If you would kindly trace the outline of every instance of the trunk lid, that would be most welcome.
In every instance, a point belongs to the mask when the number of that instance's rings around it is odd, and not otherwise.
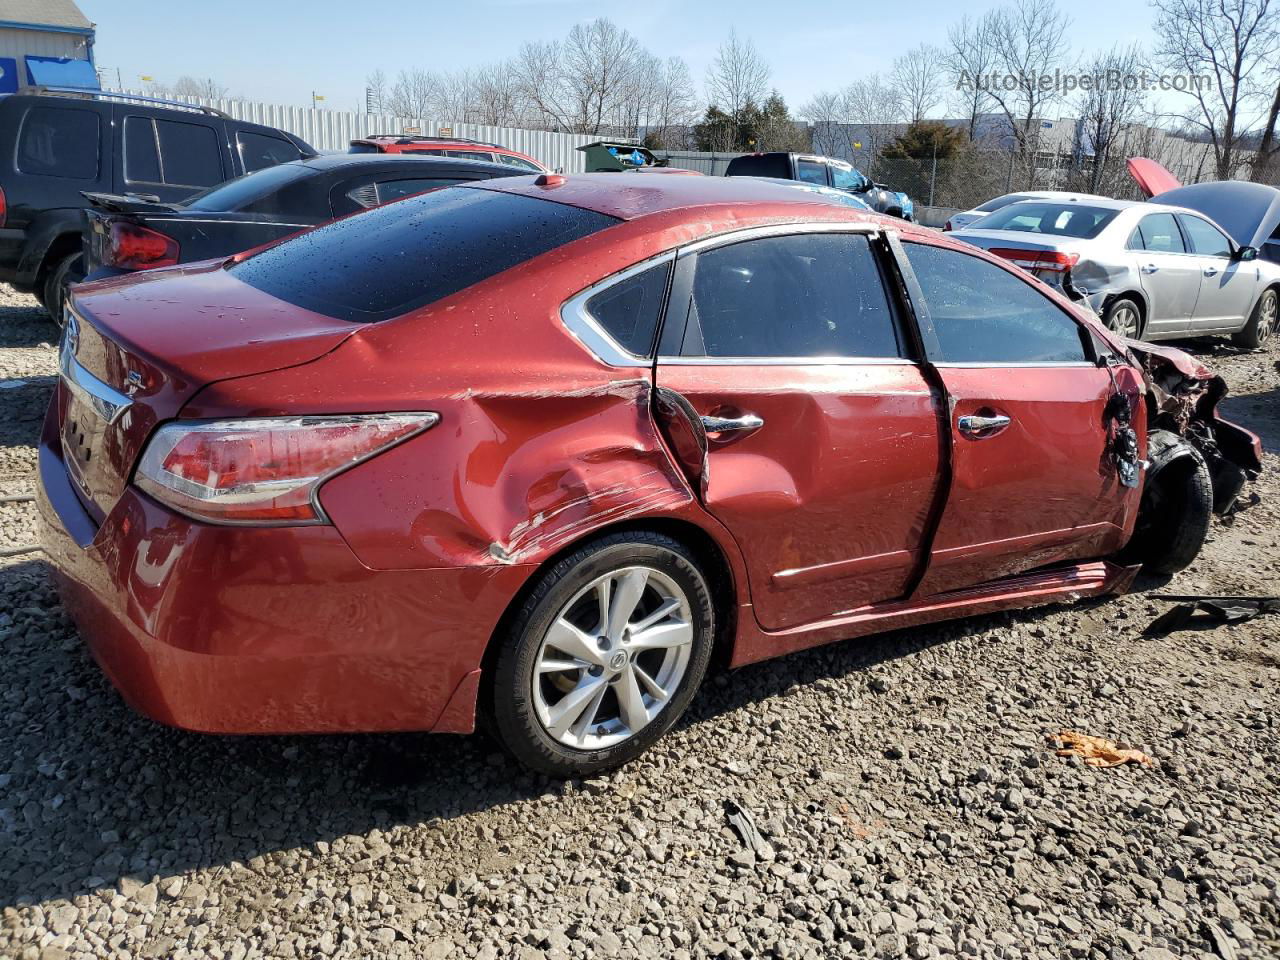
[[[233,279],[219,264],[207,264],[148,272],[80,287],[71,302],[60,352],[60,377],[56,396],[64,459],[73,484],[90,514],[100,523],[122,493],[146,441],[158,423],[176,417],[185,403],[203,387],[217,381],[285,368],[319,358],[356,331],[359,327],[288,305]]]

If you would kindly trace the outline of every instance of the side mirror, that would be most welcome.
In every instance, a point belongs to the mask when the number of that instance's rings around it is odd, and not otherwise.
[[[1251,246],[1238,247],[1235,253],[1235,260],[1243,262],[1247,262],[1256,260],[1259,254],[1258,248]]]

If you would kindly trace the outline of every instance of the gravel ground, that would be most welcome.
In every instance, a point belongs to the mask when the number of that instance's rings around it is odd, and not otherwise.
[[[1144,640],[1141,629],[1164,608],[1148,581],[1129,597],[970,620],[829,647],[714,678],[695,701],[689,718],[644,758],[605,779],[559,784],[524,773],[483,738],[400,736],[213,738],[167,730],[133,714],[104,681],[59,608],[38,554],[0,561],[0,956],[17,958],[108,957],[733,957],[1274,957],[1280,954],[1280,778],[1276,771],[1280,617]],[[28,298],[0,295],[0,495],[30,490],[38,425],[54,371],[53,335]],[[1220,526],[1199,562],[1168,585],[1177,592],[1280,593],[1280,487],[1272,454],[1257,505]],[[1191,345],[1232,383],[1228,412],[1280,450],[1280,389],[1273,354],[1246,355],[1207,341]],[[1113,738],[1149,752],[1156,766],[1097,769],[1055,755],[1045,736],[1067,728]],[[0,504],[3,547],[31,541],[31,504]],[[749,813],[763,841],[752,851],[727,821],[736,804]]]

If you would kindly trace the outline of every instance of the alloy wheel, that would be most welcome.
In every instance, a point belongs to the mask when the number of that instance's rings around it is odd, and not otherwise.
[[[1126,303],[1119,306],[1112,314],[1108,325],[1112,331],[1128,339],[1134,339],[1138,338],[1140,323],[1138,313],[1134,307]]]
[[[1257,338],[1260,344],[1266,342],[1274,331],[1277,317],[1277,310],[1278,298],[1274,291],[1270,291],[1265,295],[1261,304],[1257,327]]]
[[[678,690],[688,667],[695,637],[690,603],[682,588],[666,574],[649,566],[633,566],[612,571],[593,580],[560,609],[540,644],[530,680],[535,714],[546,733],[563,745],[580,750],[595,750],[625,742],[649,724]]]

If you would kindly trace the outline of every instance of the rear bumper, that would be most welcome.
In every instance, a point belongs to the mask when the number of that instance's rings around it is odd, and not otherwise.
[[[334,527],[244,528],[204,525],[175,514],[129,486],[99,528],[87,514],[73,490],[49,422],[39,452],[39,508],[43,540],[65,607],[108,677],[134,709],[160,722],[195,731],[227,733],[277,733],[414,730],[469,732],[473,725],[478,672],[484,650],[506,606],[530,572],[527,566],[466,567],[430,570],[373,571],[361,564]]]

